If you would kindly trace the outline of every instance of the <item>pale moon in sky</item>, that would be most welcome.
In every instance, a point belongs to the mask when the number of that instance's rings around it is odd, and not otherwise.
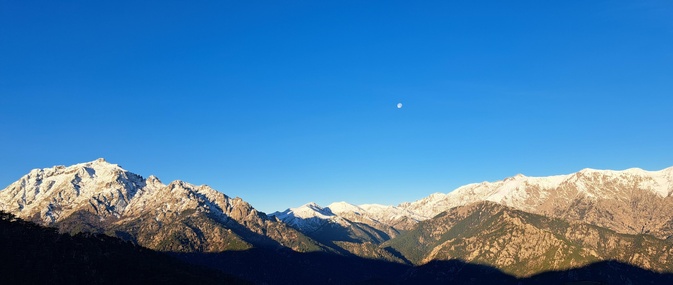
[[[398,109],[401,109],[403,105],[401,104],[403,103],[398,103],[397,106]]]

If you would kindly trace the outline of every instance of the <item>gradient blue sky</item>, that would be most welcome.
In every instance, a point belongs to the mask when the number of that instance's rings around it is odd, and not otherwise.
[[[622,169],[633,167],[655,170],[673,166],[673,3],[669,1],[482,1],[0,1],[0,189],[33,169],[89,161],[102,157],[140,175],[156,174],[165,184],[176,179],[211,186],[231,196],[240,196],[265,213],[313,201],[324,205],[336,201],[393,204],[415,200],[436,192],[447,192],[466,183],[498,180],[520,173],[536,176],[571,173],[583,168]]]

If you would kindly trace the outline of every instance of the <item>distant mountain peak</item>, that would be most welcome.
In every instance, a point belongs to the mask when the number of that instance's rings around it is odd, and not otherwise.
[[[648,230],[653,232],[662,230],[657,236],[666,237],[673,234],[673,229],[665,230],[671,228],[673,212],[672,208],[665,199],[673,194],[673,166],[659,171],[648,171],[638,168],[631,168],[624,170],[601,170],[586,168],[572,174],[541,177],[529,177],[519,174],[500,181],[476,183],[462,186],[446,194],[436,193],[414,202],[403,203],[399,207],[428,218],[455,207],[483,201],[490,201],[528,212],[586,221],[621,232],[635,234]]]
[[[106,159],[102,158],[98,158],[98,159],[88,162],[77,164],[76,165],[96,166],[100,167],[117,168],[123,169],[120,165],[108,162]]]
[[[157,177],[155,175],[151,175],[146,179],[148,185],[149,184],[162,184],[161,180]]]
[[[310,202],[298,207],[294,208],[290,208],[282,212],[277,212],[270,214],[283,220],[291,218],[306,219],[316,218],[319,219],[329,219],[335,216],[329,208],[325,208],[321,206],[314,202]]]
[[[309,202],[299,207],[298,209],[303,208],[307,208],[313,210],[313,211],[322,212],[325,210],[323,207],[314,202]]]
[[[363,209],[355,205],[343,201],[339,202],[334,202],[327,206],[333,213],[339,214],[339,213],[351,211],[359,214]]]

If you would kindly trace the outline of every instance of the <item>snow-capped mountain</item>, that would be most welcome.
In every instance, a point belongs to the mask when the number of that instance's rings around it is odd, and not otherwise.
[[[0,192],[0,210],[10,212],[21,218],[45,225],[57,227],[66,232],[103,232],[125,238],[154,249],[176,251],[220,251],[228,249],[243,249],[255,246],[285,246],[298,250],[319,250],[320,246],[299,232],[255,210],[251,205],[239,198],[231,198],[205,185],[197,186],[181,181],[175,181],[165,185],[158,178],[151,176],[145,179],[103,159],[69,166],[57,166],[50,168],[33,170]]]
[[[95,213],[103,219],[110,217],[119,217],[127,207],[131,199],[142,189],[146,187],[146,182],[142,177],[125,171],[117,165],[107,163],[103,158],[92,162],[79,164],[68,167],[62,166],[57,166],[50,168],[33,170],[0,192],[0,209],[17,214],[17,216],[50,225],[69,216],[75,211],[85,209]],[[148,189],[154,189],[152,182]]]
[[[485,182],[465,185],[447,194],[436,193],[414,202],[401,204],[398,207],[428,218],[454,207],[481,201],[490,201],[525,211],[570,220],[584,221],[625,233],[637,233],[646,232],[665,238],[673,236],[673,199],[670,195],[673,191],[673,167],[658,171],[647,171],[636,168],[620,171],[585,169],[573,174],[544,177],[527,177],[521,174],[496,182]]]
[[[359,207],[343,202],[332,204],[328,207],[324,207],[312,202],[301,206],[270,214],[281,220],[317,241],[328,246],[338,252],[357,255],[369,258],[402,261],[392,253],[378,246],[379,244],[397,236],[400,231],[391,226],[377,221],[359,213],[363,213]],[[345,216],[335,213],[332,208],[346,214]],[[346,211],[346,209],[357,211],[358,215],[351,211]]]
[[[290,208],[282,212],[275,212],[270,214],[270,216],[274,216],[288,224],[296,228],[305,232],[316,231],[327,223],[335,223],[339,225],[347,227],[351,225],[351,223],[343,218],[336,215],[328,208],[324,208],[313,202],[311,202],[296,208]]]
[[[538,189],[555,189],[571,175],[562,175],[546,177],[527,177],[521,174],[515,176],[507,178],[501,181],[475,183],[462,186],[448,193],[436,193],[432,194],[427,197],[414,202],[402,203],[399,207],[415,213],[427,219],[432,217],[453,207],[464,205],[480,201],[490,201],[518,208],[524,210],[530,210],[531,205],[542,199],[548,198],[548,191],[541,191]],[[536,191],[539,195],[532,192]]]
[[[152,175],[146,179],[102,159],[86,163],[33,170],[0,192],[0,210],[10,212],[24,219],[55,227],[65,232],[97,232],[119,237],[153,249],[177,252],[215,252],[263,247],[272,249],[289,248],[298,251],[324,251],[388,261],[421,263],[456,258],[471,260],[520,273],[573,266],[604,259],[616,259],[650,269],[667,269],[670,263],[670,242],[673,238],[673,167],[658,171],[648,171],[634,168],[621,171],[585,169],[573,174],[544,177],[528,177],[520,174],[500,181],[469,184],[448,193],[436,193],[417,201],[393,206],[374,204],[355,205],[338,201],[325,207],[312,203],[267,215],[259,212],[241,198],[231,198],[205,185],[197,186],[180,180],[165,184]],[[647,245],[640,252],[624,251],[621,247],[641,247]],[[535,263],[545,257],[553,266]]]
[[[335,202],[327,206],[333,213],[350,220],[368,224],[375,227],[382,225],[390,226],[398,230],[405,230],[410,228],[420,221],[426,219],[424,217],[405,209],[394,206],[377,204],[364,204],[356,206],[345,202]]]
[[[317,204],[312,202],[296,208],[290,208],[282,212],[275,212],[269,215],[276,217],[294,227],[303,231],[313,231],[321,227],[326,223],[335,223],[345,227],[351,226],[354,223],[364,224],[380,230],[384,230],[389,234],[395,236],[397,231],[407,229],[425,218],[410,211],[393,206],[389,206],[377,204],[372,204],[354,205],[343,201],[332,203],[326,207],[322,207]]]
[[[206,251],[248,247],[265,244],[275,244],[301,250],[318,250],[322,246],[312,241],[360,243],[365,242],[377,244],[395,237],[402,231],[412,229],[417,224],[451,208],[482,201],[490,201],[528,212],[573,221],[582,221],[628,234],[649,233],[660,238],[673,238],[673,167],[658,171],[647,171],[635,168],[620,171],[585,169],[573,174],[544,177],[528,177],[520,174],[500,181],[468,184],[446,194],[436,193],[417,201],[393,206],[374,204],[354,205],[344,202],[337,202],[324,207],[312,203],[272,214],[276,218],[269,218],[239,198],[231,198],[205,185],[197,186],[181,181],[164,184],[153,175],[145,179],[103,159],[85,163],[33,170],[0,192],[0,210],[10,212],[22,218],[70,232],[86,231],[111,233],[153,248],[183,251]],[[179,240],[189,240],[188,245],[180,244]]]
[[[612,199],[619,198],[620,192],[629,187],[636,189],[646,190],[662,198],[668,197],[673,191],[673,167],[658,171],[647,171],[636,168],[620,171],[585,169],[573,174],[544,177],[527,177],[521,174],[496,182],[485,182],[469,184],[458,188],[448,194],[436,193],[415,202],[401,204],[400,207],[416,213],[426,217],[431,217],[452,207],[463,205],[479,201],[490,201],[524,210],[533,210],[550,198],[558,198],[557,192],[562,191],[566,188],[572,188],[577,192],[565,197],[570,200],[576,195],[582,195],[592,199]]]
[[[583,221],[628,234],[649,233],[661,238],[673,237],[673,167],[658,171],[650,171],[634,168],[621,171],[586,169],[572,174],[543,177],[528,177],[521,174],[499,181],[475,183],[462,186],[448,193],[436,193],[422,199],[393,206],[374,204],[355,205],[344,202],[333,203],[322,209],[322,213],[331,218],[338,217],[379,228],[386,226],[399,230],[409,230],[420,221],[427,220],[451,208],[483,201],[489,201],[533,213],[575,221]],[[313,221],[304,217],[300,219],[290,219],[283,216],[283,220],[300,229]]]

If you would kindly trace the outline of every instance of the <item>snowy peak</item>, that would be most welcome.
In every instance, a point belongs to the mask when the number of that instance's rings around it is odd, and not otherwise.
[[[96,172],[101,172],[97,175],[101,176],[117,174],[127,171],[117,164],[108,163],[104,158],[100,158],[93,161],[72,165],[74,166],[67,167],[68,169],[72,168],[76,168],[89,170],[93,170],[92,176],[96,174]],[[63,165],[59,167],[64,167]]]
[[[488,201],[497,203],[524,211],[552,216],[556,213],[572,214],[580,221],[594,217],[593,224],[629,233],[650,229],[654,232],[670,220],[669,224],[673,224],[673,220],[667,217],[673,216],[673,205],[668,205],[665,199],[673,194],[673,166],[659,171],[647,171],[636,167],[620,171],[608,170],[584,169],[572,174],[537,177],[531,177],[520,174],[498,181],[475,183],[462,186],[448,193],[434,193],[417,201],[402,203],[397,206],[387,206],[374,204],[354,205],[344,202],[336,202],[328,206],[334,214],[352,221],[372,225],[384,224],[399,229],[409,229],[419,221],[433,218],[438,214],[452,208],[478,202]],[[613,210],[602,209],[603,213],[591,213],[603,205],[618,207]],[[629,220],[650,220],[651,224],[642,225]],[[624,214],[624,218],[610,220],[611,217]],[[667,231],[662,231],[657,236],[667,236]],[[659,213],[652,219],[648,213]],[[577,206],[586,203],[586,209]],[[644,216],[637,219],[633,217]],[[626,208],[630,210],[619,210]]]
[[[232,199],[206,185],[197,186],[177,179],[165,186],[155,175],[145,179],[103,159],[93,161],[67,166],[58,166],[42,169],[35,169],[0,192],[0,210],[9,212],[23,219],[55,227],[66,232],[110,232],[121,233],[121,237],[154,249],[173,251],[222,251],[228,249],[244,249],[253,246],[284,246],[297,250],[314,250],[320,248],[311,240],[303,237],[297,231],[258,212],[251,205],[239,198]],[[260,238],[259,235],[269,237],[273,242]]]
[[[26,176],[22,177],[43,176],[51,177],[59,175],[63,175],[75,173],[82,174],[90,177],[91,178],[98,176],[105,177],[113,176],[126,171],[118,165],[107,163],[104,159],[100,158],[90,162],[81,163],[66,167],[67,166],[60,165],[49,168],[31,170]]]
[[[526,178],[526,176],[520,173],[512,177],[507,178],[506,181],[507,179],[512,180],[521,180]]]
[[[145,186],[145,181],[141,176],[128,172],[115,164],[111,164],[102,159],[98,159],[93,161],[69,166],[57,166],[41,169],[34,169],[14,183],[10,185],[0,193],[0,209],[18,214],[21,217],[50,224],[67,216],[80,209],[85,208],[97,213],[102,217],[118,216],[138,190]]]
[[[364,211],[363,210],[363,209],[355,205],[343,201],[339,202],[335,202],[327,206],[328,209],[332,212],[336,214],[340,214],[348,212],[351,212],[359,214]]]
[[[620,171],[606,170],[584,169],[572,175],[567,183],[574,183],[578,186],[578,190],[591,197],[603,198],[617,194],[615,190],[619,188],[633,187],[649,191],[663,198],[671,195],[673,191],[673,166],[665,169],[657,171],[649,171],[638,168],[632,168]]]
[[[573,174],[542,177],[529,177],[519,174],[500,181],[476,183],[462,186],[447,194],[437,193],[411,203],[403,203],[399,207],[427,218],[432,217],[451,208],[481,201],[491,201],[522,210],[532,212],[548,212],[556,204],[582,198],[598,201],[609,200],[625,201],[631,199],[637,189],[653,194],[661,198],[669,197],[673,191],[673,167],[658,171],[648,171],[637,168],[632,168],[619,171],[609,170],[583,169]]]
[[[390,226],[398,224],[401,221],[419,221],[423,219],[421,216],[396,206],[376,204],[369,204],[355,205],[345,202],[337,202],[329,205],[328,208],[334,213],[338,215],[354,221],[369,224],[373,226],[378,223],[385,224]],[[445,194],[439,194],[443,196]]]
[[[101,158],[93,161],[67,166],[58,166],[42,169],[35,169],[0,192],[0,209],[17,214],[20,217],[49,225],[62,221],[75,213],[84,211],[98,216],[101,221],[112,219],[126,219],[154,211],[153,215],[158,219],[188,210],[208,213],[216,217],[223,217],[232,207],[227,196],[207,186],[196,186],[183,181],[177,180],[165,186],[156,176],[151,176],[146,179],[136,174],[126,171],[118,165],[110,163]]]
[[[161,180],[160,179],[153,175],[150,175],[145,181],[147,186],[160,187],[166,186],[161,182]]]
[[[328,219],[335,216],[328,208],[324,208],[314,202],[310,202],[301,206],[293,208],[289,208],[282,212],[275,212],[269,215],[275,216],[282,220],[287,217],[292,217],[305,219],[314,218],[324,219]]]
[[[283,212],[287,215],[291,215],[294,217],[306,219],[313,218],[328,219],[335,216],[330,210],[329,208],[324,208],[313,202],[311,202],[296,208],[291,208]]]
[[[335,223],[341,225],[348,226],[350,223],[344,219],[336,215],[328,208],[322,207],[315,203],[311,202],[296,208],[290,208],[282,212],[275,212],[269,215],[274,216],[292,226],[303,231],[314,231],[328,223]]]
[[[424,218],[412,212],[398,207],[376,204],[372,204],[354,205],[343,201],[333,203],[326,207],[322,207],[314,203],[309,203],[297,208],[291,208],[281,212],[272,213],[271,215],[274,216],[296,228],[306,231],[316,230],[328,223],[335,223],[344,226],[350,226],[354,223],[365,224],[374,228],[390,231],[403,230],[408,229]]]

